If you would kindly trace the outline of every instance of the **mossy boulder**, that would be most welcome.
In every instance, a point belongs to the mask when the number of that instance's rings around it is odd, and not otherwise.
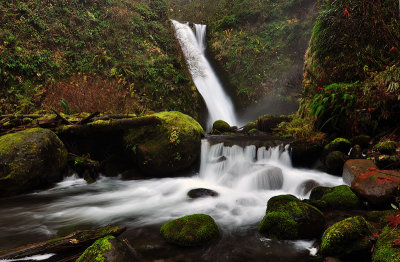
[[[218,120],[213,123],[211,134],[219,134],[232,131],[231,130],[231,126],[226,122],[222,120]]]
[[[319,187],[313,188],[311,194],[312,200],[320,200],[324,202],[326,206],[326,208],[343,210],[360,209],[362,204],[356,194],[352,191],[350,187],[345,185],[341,185],[333,188]]]
[[[168,222],[163,225],[160,230],[161,236],[168,242],[176,244],[182,246],[196,246],[204,244],[213,239],[219,236],[219,229],[213,218],[208,215],[202,214],[193,214],[176,219]]]
[[[101,239],[100,239],[95,242],[88,248],[84,252],[75,262],[91,262],[95,261],[104,262],[130,262],[139,261],[134,253],[133,248],[129,246],[126,242],[118,239],[113,236],[107,236]]]
[[[256,120],[257,129],[263,132],[271,133],[275,128],[277,128],[280,123],[285,122],[289,122],[292,120],[292,116],[286,115],[265,115],[260,117],[259,117],[257,121]]]
[[[325,164],[328,169],[328,173],[339,176],[342,175],[343,170],[343,166],[345,162],[344,154],[340,151],[332,151],[326,156],[325,160]]]
[[[351,145],[350,141],[344,138],[336,138],[324,147],[324,150],[327,151],[339,151],[347,154],[349,151],[351,147]]]
[[[379,143],[374,146],[374,149],[378,151],[382,154],[387,154],[389,155],[394,153],[396,149],[396,142],[392,141],[384,141]]]
[[[54,132],[46,129],[34,128],[6,135],[0,137],[0,196],[10,196],[31,191],[37,189],[43,188],[62,179],[62,173],[67,161],[67,151],[64,145]]]
[[[256,121],[251,122],[247,123],[245,126],[244,125],[242,129],[244,133],[247,133],[254,129],[257,130],[256,128],[257,126]]]
[[[399,247],[393,245],[393,241],[399,237],[400,233],[400,229],[391,227],[392,226],[387,225],[382,231],[375,246],[374,251],[372,255],[372,262],[396,262],[400,261],[400,251]]]
[[[379,169],[397,169],[400,165],[400,157],[397,155],[381,155],[375,158],[375,163]]]
[[[321,244],[320,252],[324,257],[331,256],[345,257],[354,256],[359,256],[361,257],[369,252],[371,247],[371,243],[368,238],[373,234],[374,230],[373,226],[360,216],[348,218],[334,224],[323,233]]]
[[[323,230],[325,225],[325,220],[323,214],[316,208],[306,203],[301,202],[299,199],[291,195],[282,195],[273,197],[268,201],[266,214],[258,227],[259,232],[268,237],[279,239],[297,239],[319,237]]]
[[[179,112],[171,111],[173,112],[165,112],[157,113],[152,115],[160,120],[160,124],[144,126],[128,130],[124,136],[126,147],[130,149],[133,154],[139,168],[146,173],[158,175],[164,175],[183,170],[191,166],[197,158],[200,152],[201,138],[204,134],[204,130],[196,120],[189,116]]]

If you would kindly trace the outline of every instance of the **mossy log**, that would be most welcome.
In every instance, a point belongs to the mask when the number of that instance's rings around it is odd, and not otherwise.
[[[99,239],[109,235],[118,236],[126,230],[126,227],[120,226],[109,225],[104,227],[92,230],[88,230],[78,231],[72,233],[64,237],[61,237],[38,243],[31,244],[10,250],[0,251],[0,260],[17,259],[36,255],[40,254],[55,253],[62,252],[67,250],[71,250],[84,247],[88,247],[94,242]]]

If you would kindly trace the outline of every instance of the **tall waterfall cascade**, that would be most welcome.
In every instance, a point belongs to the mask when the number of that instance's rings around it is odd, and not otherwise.
[[[223,120],[227,122],[231,125],[237,125],[237,120],[234,112],[234,108],[232,102],[225,92],[222,85],[207,59],[205,53],[206,47],[206,43],[205,39],[206,35],[206,25],[194,24],[194,32],[191,28],[188,23],[181,23],[172,19],[175,30],[177,39],[178,39],[194,82],[198,90],[202,96],[206,104],[209,113],[208,126],[209,128],[215,120]]]

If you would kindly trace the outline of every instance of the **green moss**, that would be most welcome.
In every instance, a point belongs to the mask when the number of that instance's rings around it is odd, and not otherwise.
[[[256,121],[252,121],[254,122],[250,122],[245,125],[242,129],[243,129],[243,132],[248,132],[249,134],[252,130],[256,129],[257,125],[256,126]]]
[[[84,253],[75,261],[78,262],[89,261],[102,262],[106,261],[105,258],[104,253],[109,250],[111,250],[112,246],[109,241],[110,239],[114,239],[116,237],[112,236],[107,236],[103,238],[98,240],[92,245],[84,251]]]
[[[373,228],[363,217],[357,216],[348,218],[337,223],[328,228],[323,234],[322,239],[320,251],[323,256],[341,256],[346,254],[362,252],[363,251],[368,251],[370,247],[369,237],[373,234]]]
[[[204,214],[195,214],[182,217],[175,220],[170,221],[166,223],[161,227],[160,232],[166,241],[180,245],[185,246],[195,246],[203,244],[218,236],[219,234],[219,230],[217,225],[213,219],[209,216]]]
[[[347,210],[354,209],[359,209],[361,206],[361,202],[359,199],[350,188],[350,187],[346,185],[342,185],[340,186],[334,187],[326,191],[321,200],[326,202],[326,203],[329,208],[336,209],[343,209]]]
[[[258,231],[263,234],[267,234],[269,238],[270,237],[281,239],[296,239],[298,236],[298,224],[290,213],[286,212],[273,211],[269,212],[265,215],[258,228]]]
[[[394,141],[384,141],[379,143],[374,146],[374,149],[378,151],[382,154],[393,154],[395,152],[396,148],[396,142]]]
[[[246,133],[251,134],[258,131],[256,128],[254,128],[250,130]]]
[[[393,214],[397,211],[393,210],[384,210],[382,211],[372,211],[368,212],[365,216],[367,220],[373,222],[377,223],[381,226],[385,226],[387,223],[387,218],[389,214]]]
[[[344,153],[340,151],[332,151],[326,156],[325,163],[326,166],[330,172],[336,175],[341,175],[345,161],[344,157]]]
[[[400,235],[400,229],[395,229],[390,226],[386,226],[382,231],[375,246],[374,251],[372,257],[372,262],[396,262],[400,261],[400,250],[399,248],[392,245],[394,240]]]
[[[351,145],[350,141],[344,138],[336,138],[324,147],[324,150],[329,151],[340,151],[344,153],[348,153],[351,147]]]
[[[201,138],[204,134],[204,131],[198,122],[189,116],[175,111],[170,112],[163,112],[151,115],[156,117],[161,121],[157,126],[152,125],[129,129],[125,134],[124,139],[127,148],[131,149],[133,154],[136,156],[136,160],[142,170],[149,173],[155,173],[162,174],[171,173],[189,167],[195,160],[198,155],[200,148]]]
[[[300,201],[298,198],[292,195],[277,195],[279,196],[275,196],[269,199],[267,205],[267,211],[279,211],[288,203],[295,201]]]
[[[215,133],[215,132],[219,133],[230,132],[231,128],[229,124],[226,122],[222,120],[218,120],[213,123],[212,132]]]

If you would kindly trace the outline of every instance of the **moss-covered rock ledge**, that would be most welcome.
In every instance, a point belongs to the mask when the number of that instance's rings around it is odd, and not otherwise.
[[[157,113],[141,117],[121,119],[99,120],[93,122],[86,125],[76,125],[64,126],[57,129],[56,132],[65,143],[71,153],[78,155],[90,155],[91,158],[102,163],[102,171],[108,175],[113,172],[117,173],[137,166],[143,173],[160,176],[184,170],[192,165],[199,155],[201,142],[201,138],[204,134],[204,130],[198,122],[191,117],[182,113],[175,111]]]
[[[0,196],[10,196],[31,191],[36,189],[45,187],[62,179],[62,171],[67,161],[67,151],[64,145],[58,137],[50,130],[39,128],[33,128],[6,135],[0,137]]]

